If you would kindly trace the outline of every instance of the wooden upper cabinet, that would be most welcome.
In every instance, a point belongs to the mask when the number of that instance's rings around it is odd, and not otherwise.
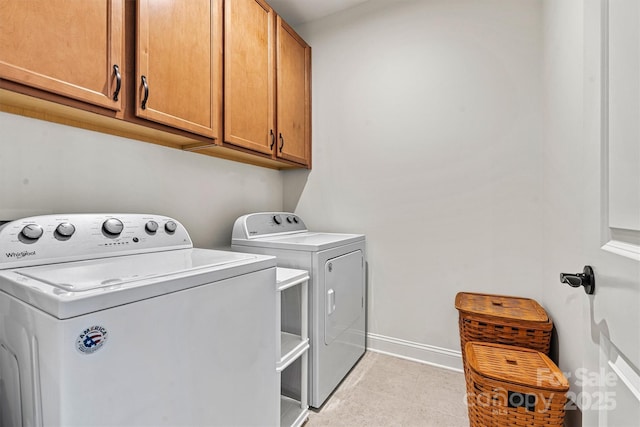
[[[311,132],[310,115],[310,77],[311,49],[286,22],[276,15],[269,5],[262,0],[225,0],[224,112],[225,116],[224,141],[230,144],[309,167],[310,163]]]
[[[124,73],[123,66],[124,36],[124,0],[99,0],[70,2],[66,0],[0,0],[0,78],[12,81],[117,111],[122,109],[121,96],[113,97]]]
[[[3,97],[0,110],[66,123],[70,120],[78,125],[184,149],[277,168],[311,167],[311,69],[311,48],[274,11],[264,0],[0,0],[0,87]]]
[[[222,0],[139,0],[137,14],[136,85],[136,116],[209,137],[220,138],[222,119],[221,105],[222,101]]]
[[[271,154],[276,140],[274,105],[275,76],[274,49],[275,40],[274,35],[275,16],[272,8],[263,0],[225,0],[225,25],[224,96],[225,118],[224,141],[228,143],[262,153]]]
[[[299,37],[291,27],[278,16],[277,23],[277,113],[278,145],[276,151],[277,157],[305,165],[310,166],[311,133],[310,112],[311,107],[310,90],[311,62],[311,49],[303,39]]]

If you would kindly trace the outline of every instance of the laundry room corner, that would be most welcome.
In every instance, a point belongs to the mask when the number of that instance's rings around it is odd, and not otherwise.
[[[295,212],[297,208],[310,176],[314,172],[309,170],[303,169],[298,170],[294,169],[283,171],[283,211],[288,212]]]
[[[471,426],[640,427],[640,0],[97,0],[72,2],[68,0],[0,0],[0,427],[108,426],[455,427]]]
[[[540,1],[416,1],[390,2],[374,0],[295,28],[313,47],[313,171],[284,173],[284,207],[304,218],[310,229],[363,234],[367,235],[368,286],[368,348],[455,369],[461,368],[454,296],[459,291],[487,292],[538,298],[541,292],[539,267],[542,256],[541,176],[542,154],[542,9]]]

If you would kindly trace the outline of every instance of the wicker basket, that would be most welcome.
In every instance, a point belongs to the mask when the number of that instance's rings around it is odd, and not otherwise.
[[[567,400],[566,393],[569,388],[568,381],[555,364],[545,355],[534,350],[511,346],[488,343],[471,342],[466,344],[468,368],[466,377],[468,410],[471,427],[501,427],[524,426],[532,427],[563,426]]]
[[[548,355],[553,324],[545,310],[536,301],[531,299],[507,296],[460,292],[456,296],[455,305],[459,312],[459,328],[463,361],[463,365],[466,365],[465,346],[467,342],[476,341],[512,345],[533,349]]]

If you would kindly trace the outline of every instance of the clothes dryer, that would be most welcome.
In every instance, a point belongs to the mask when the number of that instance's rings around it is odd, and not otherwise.
[[[310,406],[319,408],[331,393],[365,352],[365,295],[365,236],[361,234],[350,234],[315,232],[309,231],[302,219],[293,213],[276,212],[246,214],[235,221],[232,234],[232,251],[276,255],[278,266],[306,270],[310,272],[309,291],[309,329],[310,345],[308,393]],[[286,312],[283,316],[283,327],[287,327]],[[291,328],[295,328],[296,322],[292,322]]]
[[[274,257],[194,248],[190,237],[180,222],[164,216],[120,214],[38,216],[10,222],[0,227],[0,426],[78,426],[273,425],[279,423],[279,383],[276,371],[276,266]]]

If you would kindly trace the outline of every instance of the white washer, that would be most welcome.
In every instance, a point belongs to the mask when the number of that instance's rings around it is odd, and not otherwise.
[[[273,425],[279,423],[279,383],[276,369],[276,263],[273,257],[193,248],[188,232],[177,220],[157,215],[117,214],[38,216],[0,225],[0,426],[148,426]]]
[[[316,408],[320,407],[365,351],[365,236],[360,234],[321,233],[308,231],[303,221],[296,214],[281,212],[267,212],[245,215],[235,221],[232,234],[232,249],[236,251],[276,255],[278,266],[306,270],[310,272],[309,291],[309,327],[310,347],[309,370],[309,405]],[[286,312],[283,316],[283,327],[287,327]]]

